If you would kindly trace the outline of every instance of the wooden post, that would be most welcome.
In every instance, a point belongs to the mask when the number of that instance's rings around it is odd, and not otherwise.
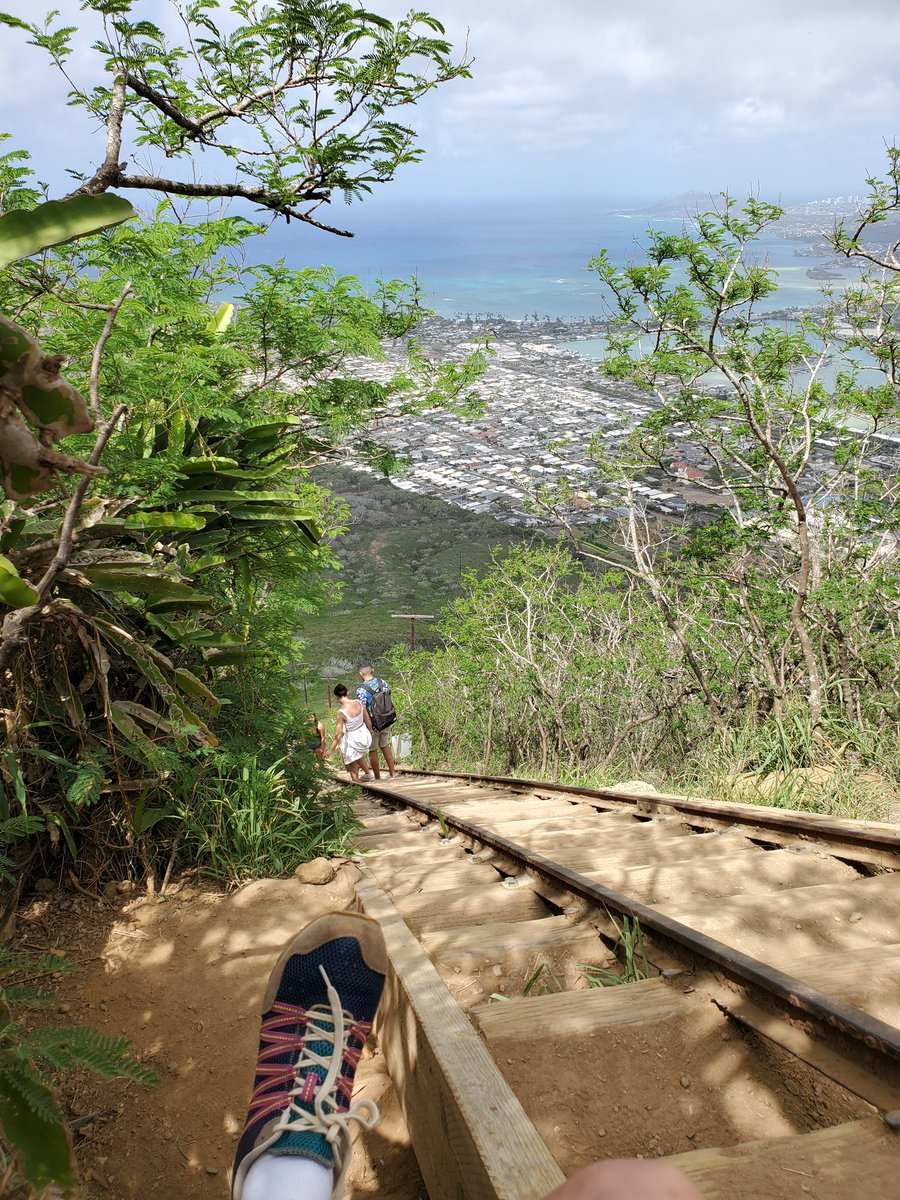
[[[415,624],[417,620],[431,620],[435,619],[434,614],[408,613],[391,613],[392,619],[408,619],[410,622],[410,642],[409,646],[411,654],[415,649]]]
[[[494,698],[492,693],[490,698],[484,752],[484,760],[483,773],[488,774],[492,748],[492,726],[493,720]]]

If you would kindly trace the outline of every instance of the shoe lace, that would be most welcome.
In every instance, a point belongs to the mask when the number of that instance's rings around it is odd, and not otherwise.
[[[364,1096],[341,1111],[341,1066],[345,1060],[356,1064],[359,1052],[349,1046],[349,1038],[354,1035],[364,1042],[370,1027],[369,1022],[355,1022],[352,1015],[343,1009],[338,993],[331,983],[324,968],[320,966],[329,1004],[315,1006],[306,1012],[307,1023],[301,1052],[293,1069],[293,1085],[290,1091],[290,1102],[275,1126],[274,1131],[301,1133],[311,1132],[323,1135],[332,1149],[336,1169],[333,1197],[342,1197],[352,1149],[351,1121],[355,1121],[368,1131],[379,1121],[379,1111],[374,1101]],[[309,1104],[306,1075],[311,1067],[325,1069],[325,1075],[312,1098],[313,1112],[301,1106],[301,1100]],[[332,1045],[331,1053],[319,1055],[310,1044],[315,1042],[326,1042]]]

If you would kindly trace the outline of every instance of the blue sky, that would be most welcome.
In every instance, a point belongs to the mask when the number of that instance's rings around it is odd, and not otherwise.
[[[433,199],[448,203],[487,196],[504,196],[545,205],[558,197],[655,198],[686,190],[761,190],[766,197],[786,199],[862,191],[865,174],[882,169],[884,144],[900,133],[900,4],[890,0],[754,0],[644,0],[639,6],[598,0],[437,0],[426,7],[444,22],[455,44],[468,43],[474,79],[456,81],[426,100],[412,118],[429,152],[423,164],[405,169],[383,198],[393,204]],[[102,135],[82,112],[65,107],[65,85],[17,32],[0,30],[0,113],[15,142],[32,149],[40,177],[64,188],[63,167],[85,168],[102,155]],[[54,6],[82,27],[72,68],[82,81],[91,79],[93,33],[76,0],[55,0]],[[45,7],[36,0],[5,0],[6,11],[33,19]],[[159,19],[170,0],[137,0],[134,12]],[[373,0],[372,7],[393,19],[408,10],[408,3]]]

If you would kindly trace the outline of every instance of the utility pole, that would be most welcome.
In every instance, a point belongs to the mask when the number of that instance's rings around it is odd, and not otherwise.
[[[411,653],[415,650],[415,626],[417,620],[431,620],[435,619],[434,614],[406,613],[391,613],[392,619],[408,619],[410,622],[410,640],[409,647]]]

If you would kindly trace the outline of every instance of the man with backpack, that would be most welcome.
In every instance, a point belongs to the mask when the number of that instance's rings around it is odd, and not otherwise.
[[[392,702],[389,685],[382,679],[375,676],[371,665],[366,663],[359,666],[359,675],[363,682],[356,690],[356,698],[367,707],[372,727],[372,747],[369,756],[373,777],[380,778],[378,750],[383,754],[390,778],[395,778],[396,772],[391,743],[391,727],[398,717]]]

